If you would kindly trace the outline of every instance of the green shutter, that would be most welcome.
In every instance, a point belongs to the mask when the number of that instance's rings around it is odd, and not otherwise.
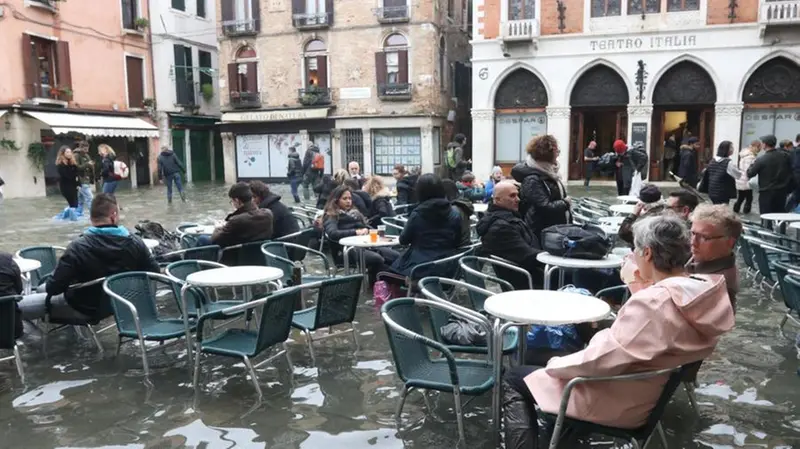
[[[185,0],[172,0],[172,8],[178,10],[185,11]]]
[[[205,18],[206,16],[206,1],[208,0],[197,0],[197,5],[196,14],[198,17],[202,17]]]

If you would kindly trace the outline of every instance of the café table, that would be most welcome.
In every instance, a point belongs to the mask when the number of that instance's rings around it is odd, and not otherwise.
[[[473,207],[474,211],[477,215],[479,213],[483,213],[487,212],[488,208],[488,204],[484,203],[473,203]]]
[[[629,215],[633,213],[635,209],[636,205],[634,204],[619,204],[615,205],[609,206],[609,210],[617,215]]]
[[[760,215],[762,221],[775,221],[775,228],[777,228],[778,232],[785,233],[785,227],[786,223],[795,222],[800,222],[800,214],[794,213],[768,213]]]
[[[492,350],[495,385],[493,390],[492,405],[494,433],[493,438],[499,437],[502,389],[501,373],[502,367],[502,337],[509,327],[518,327],[520,336],[519,353],[520,364],[524,364],[525,345],[527,338],[527,330],[530,325],[544,325],[551,326],[599,321],[608,316],[611,311],[609,304],[597,298],[569,292],[542,290],[517,290],[495,294],[487,298],[483,309],[490,315],[496,318],[493,325]]]
[[[30,274],[28,273],[38,270],[41,266],[41,262],[37,260],[33,259],[21,258],[14,257],[13,260],[18,266],[22,275],[23,283],[23,293],[27,295],[32,293],[32,288]]]
[[[274,267],[260,266],[232,266],[204,270],[192,273],[187,276],[184,285],[181,290],[181,299],[187,344],[189,361],[191,367],[192,359],[191,331],[188,320],[186,291],[191,287],[202,288],[244,287],[243,301],[248,303],[252,298],[251,286],[277,281],[280,288],[280,280],[284,275],[283,270]]]
[[[213,225],[198,225],[200,226],[195,226],[184,229],[184,233],[188,234],[199,235],[208,235],[212,234],[215,228]]]
[[[638,197],[630,195],[621,195],[623,196],[618,196],[617,199],[619,201],[623,204],[635,204],[639,202],[640,201]]]
[[[160,242],[158,240],[154,239],[147,238],[143,238],[142,240],[150,251],[154,249],[159,246]]]
[[[341,239],[337,242],[343,247],[344,263],[345,273],[349,273],[349,260],[348,253],[352,250],[358,248],[362,250],[359,253],[359,263],[362,271],[366,274],[365,259],[365,250],[373,248],[399,246],[399,237],[393,236],[378,237],[377,241],[372,242],[369,234],[346,237]],[[366,276],[363,285],[365,292],[369,290],[369,284]]]
[[[623,262],[622,258],[613,254],[609,254],[602,259],[582,259],[561,257],[552,255],[546,252],[542,252],[537,255],[537,260],[545,265],[543,285],[545,290],[550,290],[550,278],[553,271],[559,268],[559,287],[563,286],[564,280],[564,269],[610,269],[622,267]]]

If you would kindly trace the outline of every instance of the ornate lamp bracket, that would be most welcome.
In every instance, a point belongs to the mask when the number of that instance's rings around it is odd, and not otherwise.
[[[644,91],[645,91],[647,81],[648,73],[646,70],[646,65],[642,59],[637,62],[638,67],[636,73],[635,80],[635,84],[637,88],[637,96],[636,98],[640,105],[644,101],[645,97]]]

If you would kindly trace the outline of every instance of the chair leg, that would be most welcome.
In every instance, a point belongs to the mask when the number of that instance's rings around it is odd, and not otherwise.
[[[460,447],[461,443],[466,441],[464,432],[464,428],[462,411],[462,407],[460,393],[457,385],[454,389],[454,398],[455,410],[457,421],[458,428],[459,440],[457,447]]]
[[[788,319],[790,313],[786,313],[788,314],[785,314],[781,321],[779,325],[779,331],[780,335],[784,338],[787,338],[784,332],[784,327]]]
[[[13,350],[15,359],[15,363],[17,371],[20,377],[22,383],[25,384],[25,376],[21,356],[19,351],[19,347],[15,344]]]
[[[195,394],[197,393],[198,389],[199,380],[200,372],[200,364],[201,354],[198,352],[195,356],[194,365],[193,382],[193,386]]]
[[[285,358],[286,358],[290,374],[293,374],[293,362],[290,353],[288,344],[285,341],[282,346],[283,346]]]
[[[123,342],[122,339],[124,338],[120,335],[118,335],[118,339],[117,343],[115,356],[118,357],[120,353],[121,349],[121,346]]]
[[[398,429],[399,430],[401,423],[401,418],[402,412],[407,396],[409,392],[409,388],[404,385],[402,389],[400,394],[400,398],[396,409],[395,418]]]
[[[310,331],[306,330],[302,331],[304,332],[306,338],[306,342],[311,356],[312,357],[312,361],[316,362],[315,351],[314,353],[313,343],[313,339]]]
[[[263,394],[259,384],[257,376],[255,371],[248,357],[244,356],[243,359],[246,366],[250,374],[252,382],[255,388],[258,395],[258,399],[259,401],[263,398]]]
[[[145,341],[141,335],[139,335],[139,340],[142,359],[144,373],[146,382],[150,382],[149,377],[149,366],[146,349]]]
[[[657,432],[658,431],[661,441],[663,449],[668,449],[668,444],[666,436],[666,434],[660,421],[659,421],[656,427]]]
[[[684,382],[684,387],[687,393],[690,403],[691,407],[693,408],[696,413],[698,413],[698,409],[695,392],[694,391],[694,385],[689,382]]]
[[[357,334],[357,329],[353,323],[350,323],[351,327],[351,331],[354,345],[355,346],[355,350],[358,351],[359,349],[359,344]]]
[[[92,338],[98,349],[98,350],[101,354],[104,353],[104,349],[102,344],[99,339],[96,333],[91,325],[90,324],[87,328]]]

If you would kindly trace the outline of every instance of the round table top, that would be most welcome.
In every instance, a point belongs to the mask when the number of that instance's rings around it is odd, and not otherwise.
[[[215,229],[213,225],[201,225],[199,226],[190,227],[184,229],[183,232],[187,234],[193,234],[197,235],[208,234],[212,234]]]
[[[599,223],[603,224],[620,226],[625,219],[625,217],[617,216],[610,216],[608,217],[600,217],[596,219]]]
[[[394,236],[388,236],[381,238],[379,237],[377,242],[370,242],[370,235],[364,235],[360,236],[351,236],[340,239],[338,243],[343,246],[350,247],[366,248],[375,247],[390,247],[399,245],[399,238]]]
[[[488,204],[484,203],[473,203],[473,206],[475,213],[483,213],[487,212],[488,208]]]
[[[768,213],[760,215],[761,220],[762,219],[774,221],[800,221],[800,214],[794,213]]]
[[[611,254],[622,257],[624,257],[632,253],[633,251],[631,248],[627,247],[620,247],[616,248],[612,248]]]
[[[800,222],[793,222],[789,224],[788,227],[794,229],[800,229]]]
[[[618,234],[620,226],[618,225],[601,223],[598,227],[603,230],[606,234],[608,236],[610,236]]]
[[[41,267],[41,262],[37,260],[33,259],[21,258],[14,258],[15,263],[19,266],[21,273],[26,273],[34,271]]]
[[[639,202],[639,198],[635,196],[629,195],[622,195],[624,196],[618,196],[616,199],[624,204],[632,203],[635,204]]]
[[[623,259],[613,254],[608,255],[602,259],[593,260],[587,259],[567,258],[552,255],[546,252],[542,252],[537,255],[537,260],[542,263],[565,268],[588,268],[605,269],[622,267]]]
[[[485,311],[494,316],[516,323],[524,324],[553,325],[574,324],[601,320],[610,314],[610,306],[605,302],[594,297],[573,293],[561,291],[529,290],[517,290],[498,294],[488,297],[484,304]]]
[[[153,249],[159,246],[160,242],[159,241],[155,239],[143,238],[143,242],[144,242],[148,249]]]
[[[186,277],[186,283],[201,287],[230,287],[252,285],[274,281],[282,278],[284,274],[282,270],[274,267],[258,266],[234,266],[205,270],[193,273]]]
[[[609,207],[609,210],[616,213],[629,215],[633,213],[635,208],[635,204],[619,204],[617,205],[613,205]]]

